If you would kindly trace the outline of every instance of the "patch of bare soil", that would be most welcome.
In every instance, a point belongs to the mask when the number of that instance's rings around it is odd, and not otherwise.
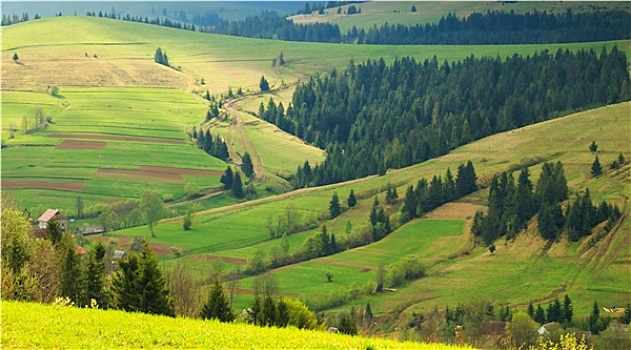
[[[146,171],[166,173],[184,175],[207,176],[221,176],[223,173],[223,171],[217,170],[190,169],[186,168],[179,168],[156,166],[141,166],[138,168],[142,171]]]
[[[76,139],[94,139],[101,140],[124,141],[131,141],[149,143],[179,144],[184,144],[185,142],[181,140],[158,138],[144,137],[120,136],[111,135],[91,134],[84,134],[76,133],[78,134],[68,133],[53,133],[46,135],[49,137],[59,138]]]
[[[96,150],[105,148],[106,144],[105,142],[78,141],[72,140],[65,140],[55,148],[60,149],[91,149]]]
[[[168,173],[152,171],[148,171],[128,169],[97,169],[96,176],[125,179],[154,181],[159,182],[168,183],[183,184],[184,182],[180,175],[172,173]]]
[[[424,216],[425,218],[442,219],[465,219],[472,218],[477,211],[481,211],[486,212],[487,208],[486,206],[478,205],[469,203],[465,203],[451,202],[452,203],[447,203],[432,211],[428,213]]]
[[[46,181],[34,181],[12,180],[2,180],[0,187],[3,189],[46,189],[78,192],[82,191],[85,185],[81,183],[60,182]]]

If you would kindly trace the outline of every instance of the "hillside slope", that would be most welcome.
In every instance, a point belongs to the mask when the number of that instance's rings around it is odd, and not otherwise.
[[[2,347],[10,349],[15,348],[219,348],[242,349],[248,348],[265,349],[291,348],[298,349],[345,349],[354,348],[369,349],[458,349],[455,347],[439,344],[426,344],[379,339],[373,339],[326,333],[322,331],[310,331],[294,329],[263,328],[244,324],[225,324],[214,321],[207,321],[140,314],[69,307],[5,301],[2,306],[2,320],[3,330],[1,339]]]

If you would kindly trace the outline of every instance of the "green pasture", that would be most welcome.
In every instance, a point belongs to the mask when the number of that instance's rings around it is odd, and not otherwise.
[[[162,180],[158,174],[156,178],[128,177],[122,175],[102,174],[101,170],[121,169],[138,170],[140,166],[159,166],[177,168],[221,171],[225,170],[225,163],[204,153],[191,144],[187,133],[203,119],[207,107],[201,102],[180,90],[159,88],[98,88],[62,87],[60,91],[62,98],[56,98],[43,93],[2,91],[3,100],[12,101],[2,105],[3,123],[13,120],[18,120],[40,108],[51,118],[50,123],[43,129],[27,134],[19,130],[13,139],[4,140],[7,146],[2,153],[3,180],[69,182],[85,185],[80,191],[8,189],[26,208],[35,208],[44,203],[74,214],[76,197],[81,196],[87,206],[100,203],[139,197],[142,190],[151,189],[176,199],[186,196],[185,183],[195,183],[200,189],[220,186],[219,176],[183,175],[179,181]],[[65,139],[91,143],[97,142],[104,147],[99,149],[57,148]],[[46,194],[45,200],[39,194],[32,197],[31,193]]]
[[[79,77],[84,69],[88,72],[93,64],[104,68],[84,84],[130,86],[131,85],[188,87],[201,95],[208,89],[213,94],[225,94],[231,85],[234,89],[241,87],[245,93],[259,91],[258,85],[261,75],[265,75],[273,88],[279,87],[283,79],[288,84],[299,80],[306,81],[313,73],[328,72],[333,68],[343,69],[352,57],[356,63],[370,59],[378,59],[382,57],[389,62],[398,57],[412,56],[418,60],[431,59],[434,55],[440,60],[460,60],[471,55],[508,57],[516,53],[524,55],[547,49],[553,52],[559,48],[600,50],[604,47],[611,48],[614,44],[629,54],[630,48],[627,41],[544,45],[482,45],[478,46],[454,45],[422,46],[352,45],[276,41],[205,34],[137,23],[98,18],[77,16],[50,18],[13,25],[3,29],[3,74],[25,84],[72,83],[72,79],[66,77],[63,70],[70,66],[78,70],[75,74]],[[170,62],[174,67],[181,66],[181,71],[170,70],[152,62],[157,46],[167,51]],[[14,52],[18,52],[25,66],[40,73],[23,77],[23,67],[15,64],[10,60]],[[271,68],[271,60],[284,52],[286,64],[280,68]],[[54,58],[59,62],[54,65],[44,65],[41,60],[49,60]],[[99,55],[97,59],[85,59],[84,53]],[[85,64],[75,65],[78,60],[87,60]],[[206,85],[198,84],[201,77],[205,79]]]
[[[326,9],[324,15],[320,15],[315,11],[309,15],[297,15],[290,17],[295,23],[304,23],[327,22],[339,25],[340,31],[344,34],[354,26],[367,30],[375,25],[379,27],[386,23],[393,24],[413,25],[438,22],[440,18],[450,13],[454,14],[459,18],[466,17],[475,12],[499,11],[521,13],[537,11],[541,12],[546,11],[550,13],[563,13],[570,8],[574,13],[591,10],[588,3],[531,1],[511,3],[507,2],[455,1],[417,1],[413,2],[385,1],[373,1],[354,5],[357,9],[361,8],[361,14],[348,15],[344,14],[350,5],[343,5],[341,14],[337,14],[338,7]],[[609,8],[620,8],[628,10],[628,6],[622,3],[603,3],[599,5]],[[413,5],[417,8],[416,12],[410,11]]]

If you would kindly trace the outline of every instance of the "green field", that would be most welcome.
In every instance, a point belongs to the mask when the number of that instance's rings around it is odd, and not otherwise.
[[[81,196],[87,205],[139,197],[142,190],[151,189],[180,198],[186,194],[184,188],[186,183],[196,183],[200,188],[219,187],[219,174],[226,166],[224,162],[209,156],[191,144],[187,134],[205,114],[206,106],[181,90],[160,88],[62,88],[60,99],[45,94],[28,92],[3,92],[3,98],[12,102],[2,104],[3,125],[15,124],[26,116],[27,124],[35,119],[31,116],[40,108],[50,121],[44,129],[25,134],[20,123],[13,139],[6,140],[7,148],[3,150],[3,186],[21,200],[24,207],[41,211],[40,206],[56,207],[73,214],[76,197]],[[171,176],[160,173],[161,168],[149,168],[150,172],[136,172],[144,166],[169,168],[176,173]],[[190,169],[211,171],[213,175],[201,176]],[[55,188],[56,183],[71,186],[68,188]]]
[[[4,348],[169,348],[238,348],[275,349],[282,348],[319,349],[323,348],[332,349],[366,348],[383,349],[455,349],[460,348],[441,344],[428,344],[408,342],[401,342],[385,339],[356,337],[338,334],[330,334],[323,331],[310,331],[293,328],[282,329],[276,328],[265,328],[239,323],[227,324],[216,321],[208,321],[150,315],[109,310],[94,310],[60,306],[4,301],[2,315],[3,332],[1,340]]]

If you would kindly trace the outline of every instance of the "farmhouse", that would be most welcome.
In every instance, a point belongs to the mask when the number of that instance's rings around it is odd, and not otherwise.
[[[47,209],[45,213],[41,215],[38,219],[39,227],[42,230],[46,228],[48,223],[52,218],[56,218],[58,221],[62,230],[65,231],[67,230],[67,220],[65,216],[57,209]]]

